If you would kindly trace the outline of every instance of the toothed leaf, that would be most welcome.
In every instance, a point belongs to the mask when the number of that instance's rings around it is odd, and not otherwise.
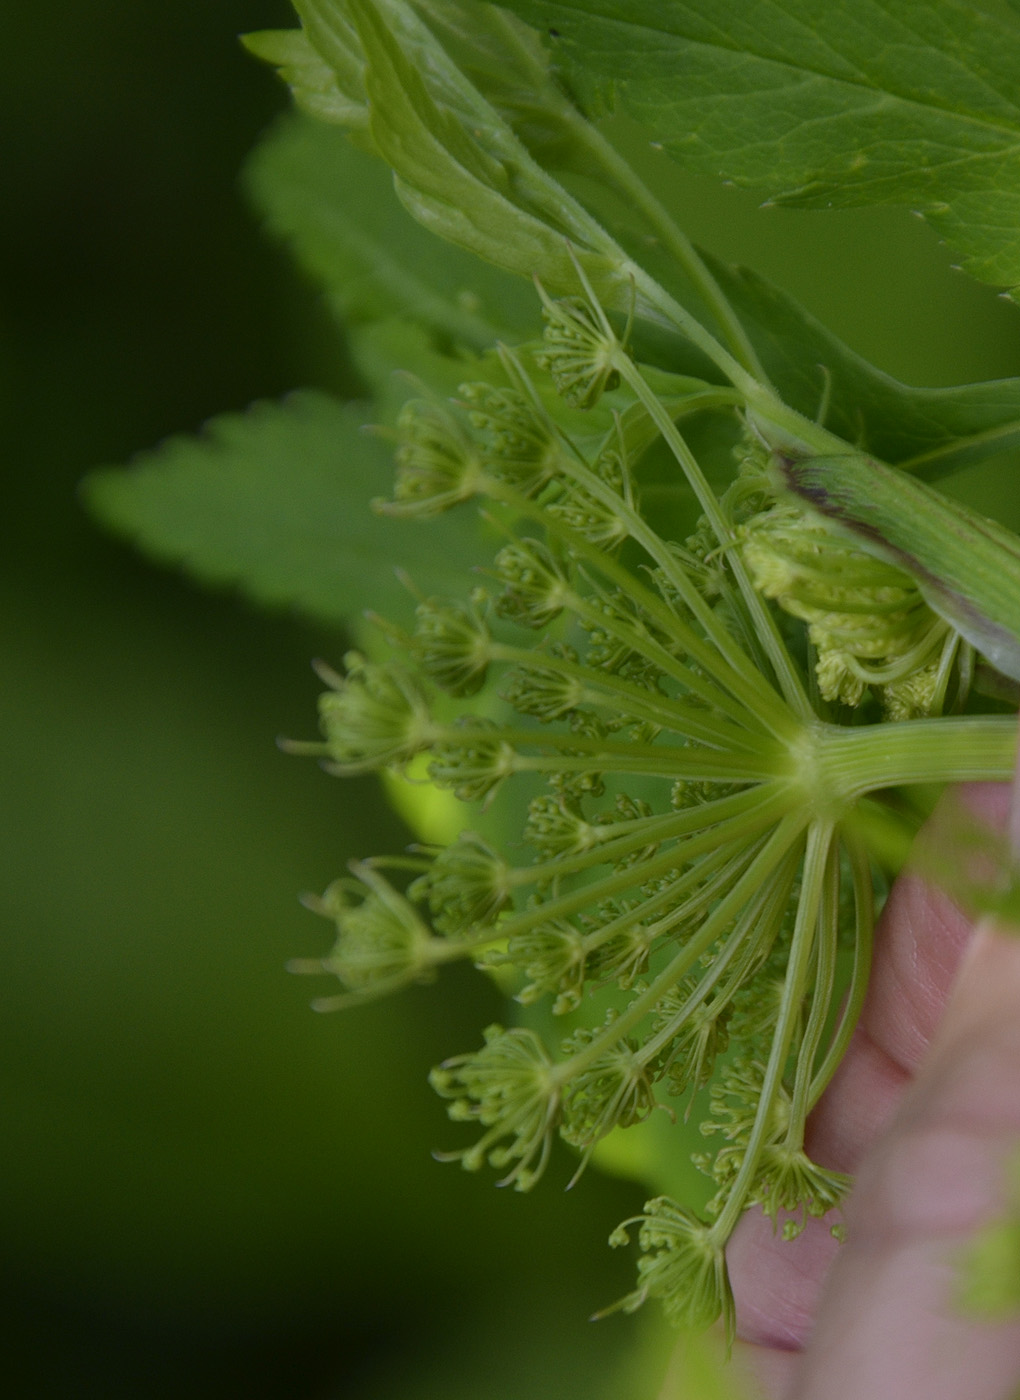
[[[1020,32],[1015,23],[958,0],[595,0],[508,0],[506,7],[547,33],[564,57],[595,77],[601,90],[609,79],[620,101],[684,166],[761,191],[775,203],[815,208],[894,203],[917,209],[960,254],[974,277],[1015,289],[1020,280]]]
[[[260,603],[294,608],[332,624],[358,619],[367,607],[392,616],[409,615],[414,604],[393,570],[398,562],[424,592],[449,593],[474,561],[471,546],[477,528],[473,520],[438,521],[427,531],[373,514],[368,503],[390,489],[393,474],[391,446],[361,430],[365,415],[361,406],[344,406],[322,393],[304,390],[278,403],[258,403],[245,413],[216,417],[198,437],[174,437],[127,468],[94,472],[84,485],[87,504],[105,523],[155,557],[180,566],[204,582],[235,587]]]

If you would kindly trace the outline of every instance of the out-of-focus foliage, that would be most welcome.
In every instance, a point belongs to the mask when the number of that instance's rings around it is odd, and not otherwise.
[[[288,6],[268,0],[165,6],[146,0],[102,0],[11,13],[7,33],[20,58],[6,84],[12,117],[0,136],[8,184],[2,338],[5,507],[0,522],[3,765],[2,844],[2,1269],[4,1376],[22,1395],[271,1397],[400,1395],[442,1375],[444,1395],[473,1394],[499,1339],[479,1332],[476,1353],[461,1345],[467,1316],[498,1317],[510,1337],[499,1372],[504,1395],[591,1394],[624,1343],[622,1330],[591,1329],[586,1316],[624,1287],[628,1270],[591,1237],[591,1212],[609,1229],[634,1192],[593,1176],[583,1196],[535,1202],[524,1218],[511,1201],[430,1161],[449,1129],[423,1080],[460,1020],[467,1035],[486,989],[466,982],[443,1008],[416,994],[352,1018],[318,1018],[308,1010],[309,986],[284,972],[288,957],[324,951],[324,928],[296,903],[354,855],[407,839],[371,782],[345,790],[275,749],[278,732],[302,733],[316,687],[309,659],[343,651],[344,639],[194,592],[101,536],[75,499],[87,470],[232,406],[308,384],[343,393],[358,389],[328,318],[258,231],[237,190],[237,174],[253,141],[282,105],[282,94],[236,42],[238,31],[287,21]],[[539,1260],[540,1297],[522,1288]]]
[[[475,531],[448,527],[436,533],[410,532],[371,511],[371,502],[389,473],[392,450],[385,441],[364,431],[366,412],[362,405],[345,405],[326,395],[305,391],[276,404],[258,403],[242,415],[224,415],[211,421],[200,438],[169,439],[149,461],[141,459],[128,474],[113,471],[96,474],[89,482],[88,501],[99,517],[131,534],[139,530],[149,551],[181,565],[205,583],[238,586],[263,606],[292,605],[308,615],[336,625],[356,617],[370,607],[392,613],[408,606],[409,596],[394,571],[395,560],[426,593],[448,593],[475,562],[471,547]]]

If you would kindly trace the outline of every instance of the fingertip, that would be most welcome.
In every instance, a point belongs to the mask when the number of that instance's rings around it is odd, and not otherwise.
[[[977,1034],[989,1035],[1000,1022],[1010,1027],[1020,1022],[1020,931],[987,917],[977,924],[961,958],[957,974],[935,1041],[935,1052],[949,1052],[961,1040]]]

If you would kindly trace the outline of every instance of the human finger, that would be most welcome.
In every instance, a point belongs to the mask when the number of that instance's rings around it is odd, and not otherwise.
[[[1020,1380],[1020,1317],[995,1322],[968,1315],[959,1304],[961,1247],[1006,1207],[1009,1160],[1020,1140],[1020,940],[983,926],[968,949],[932,1048],[890,1124],[864,1162],[846,1209],[848,1237],[831,1266],[809,1345],[793,1374],[792,1400],[937,1400],[1007,1400]]]
[[[890,1119],[930,1045],[972,931],[972,921],[932,882],[908,870],[896,881],[876,930],[872,977],[860,1021],[842,1065],[809,1120],[807,1146],[811,1157],[828,1167],[852,1173]],[[809,1219],[801,1236],[784,1242],[761,1211],[750,1210],[738,1226],[727,1253],[740,1337],[760,1350],[754,1364],[779,1375],[788,1367],[782,1359],[767,1360],[764,1351],[790,1352],[802,1349],[811,1331],[822,1282],[837,1253],[831,1218]],[[1011,789],[1005,784],[974,784],[951,791],[924,837],[931,842],[952,818],[952,804],[964,803],[970,813],[1000,831],[1011,821]],[[778,1381],[765,1387],[778,1394]]]

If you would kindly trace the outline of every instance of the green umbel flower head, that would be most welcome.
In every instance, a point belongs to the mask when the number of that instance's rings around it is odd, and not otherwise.
[[[468,696],[476,693],[485,684],[490,656],[491,635],[484,617],[485,595],[477,589],[468,601],[425,600],[416,610],[416,626],[410,645],[423,671],[439,688],[454,696]]]
[[[559,1114],[559,1091],[552,1064],[539,1039],[527,1029],[489,1026],[484,1033],[484,1047],[475,1054],[451,1058],[432,1072],[431,1083],[438,1093],[452,1101],[449,1112],[454,1121],[478,1122],[487,1130],[470,1148],[440,1155],[442,1160],[459,1160],[467,1170],[477,1170],[486,1162],[499,1170],[511,1168],[501,1184],[512,1184],[519,1190],[528,1190],[545,1168]]]
[[[413,905],[368,862],[354,863],[351,877],[334,881],[321,897],[307,897],[304,902],[311,910],[333,921],[338,935],[333,949],[323,959],[292,962],[291,970],[314,974],[324,972],[333,974],[345,989],[344,995],[319,999],[315,1008],[325,1011],[392,991],[410,982],[431,980],[436,965],[448,956],[442,943],[435,939]]]
[[[727,1336],[732,1339],[735,1319],[723,1252],[710,1227],[668,1197],[659,1197],[647,1202],[642,1215],[621,1225],[610,1238],[610,1244],[616,1247],[629,1243],[628,1226],[639,1225],[639,1242],[642,1253],[638,1266],[639,1287],[618,1305],[625,1311],[633,1311],[651,1296],[662,1300],[668,1318],[679,1327],[703,1328],[722,1318]]]
[[[331,687],[320,699],[319,713],[326,742],[324,748],[336,773],[349,774],[373,770],[385,765],[403,765],[429,745],[433,730],[426,695],[416,677],[397,664],[375,665],[354,651],[345,656],[346,673],[342,677],[320,666],[319,673]]]
[[[384,506],[392,514],[427,518],[473,496],[483,469],[480,454],[460,418],[450,406],[430,400],[411,400],[404,406],[397,423],[399,442],[396,457],[397,472],[393,500]]]
[[[657,1196],[637,1219],[639,1287],[619,1304],[627,1310],[654,1296],[681,1325],[733,1320],[724,1249],[742,1210],[764,1210],[787,1237],[837,1205],[848,1180],[809,1159],[804,1128],[850,1037],[866,984],[874,916],[871,865],[858,822],[858,804],[901,782],[996,773],[1011,761],[1012,733],[998,720],[970,720],[967,765],[948,768],[947,719],[878,724],[882,711],[906,718],[962,701],[959,637],[927,608],[907,575],[862,553],[778,497],[753,427],[728,419],[730,481],[716,492],[676,424],[706,386],[664,400],[588,294],[545,303],[546,342],[500,353],[501,384],[464,386],[448,403],[414,399],[400,413],[393,513],[426,517],[477,500],[496,534],[487,593],[467,579],[464,599],[421,599],[413,633],[384,629],[400,654],[388,662],[352,653],[322,702],[323,756],[340,773],[386,770],[427,780],[475,807],[468,830],[446,847],[423,846],[389,862],[395,883],[384,882],[378,860],[331,889],[317,907],[338,925],[337,948],[317,966],[341,979],[344,1000],[424,978],[455,957],[495,972],[516,998],[519,1025],[488,1027],[481,1050],[445,1061],[431,1077],[456,1123],[475,1125],[473,1141],[444,1154],[473,1170],[488,1162],[519,1190],[530,1189],[548,1167],[558,1137],[586,1164],[609,1134],[637,1126],[661,1105],[684,1152],[694,1145],[672,1106],[680,1095],[704,1134],[697,1158],[716,1192],[702,1212]],[[551,1017],[570,1017],[564,1034],[550,1034]]]
[[[543,314],[546,325],[544,345],[537,358],[540,368],[547,370],[557,390],[571,407],[590,409],[598,402],[604,392],[618,386],[620,377],[615,358],[615,341],[605,315],[598,306],[580,297],[551,300],[542,292]]]

